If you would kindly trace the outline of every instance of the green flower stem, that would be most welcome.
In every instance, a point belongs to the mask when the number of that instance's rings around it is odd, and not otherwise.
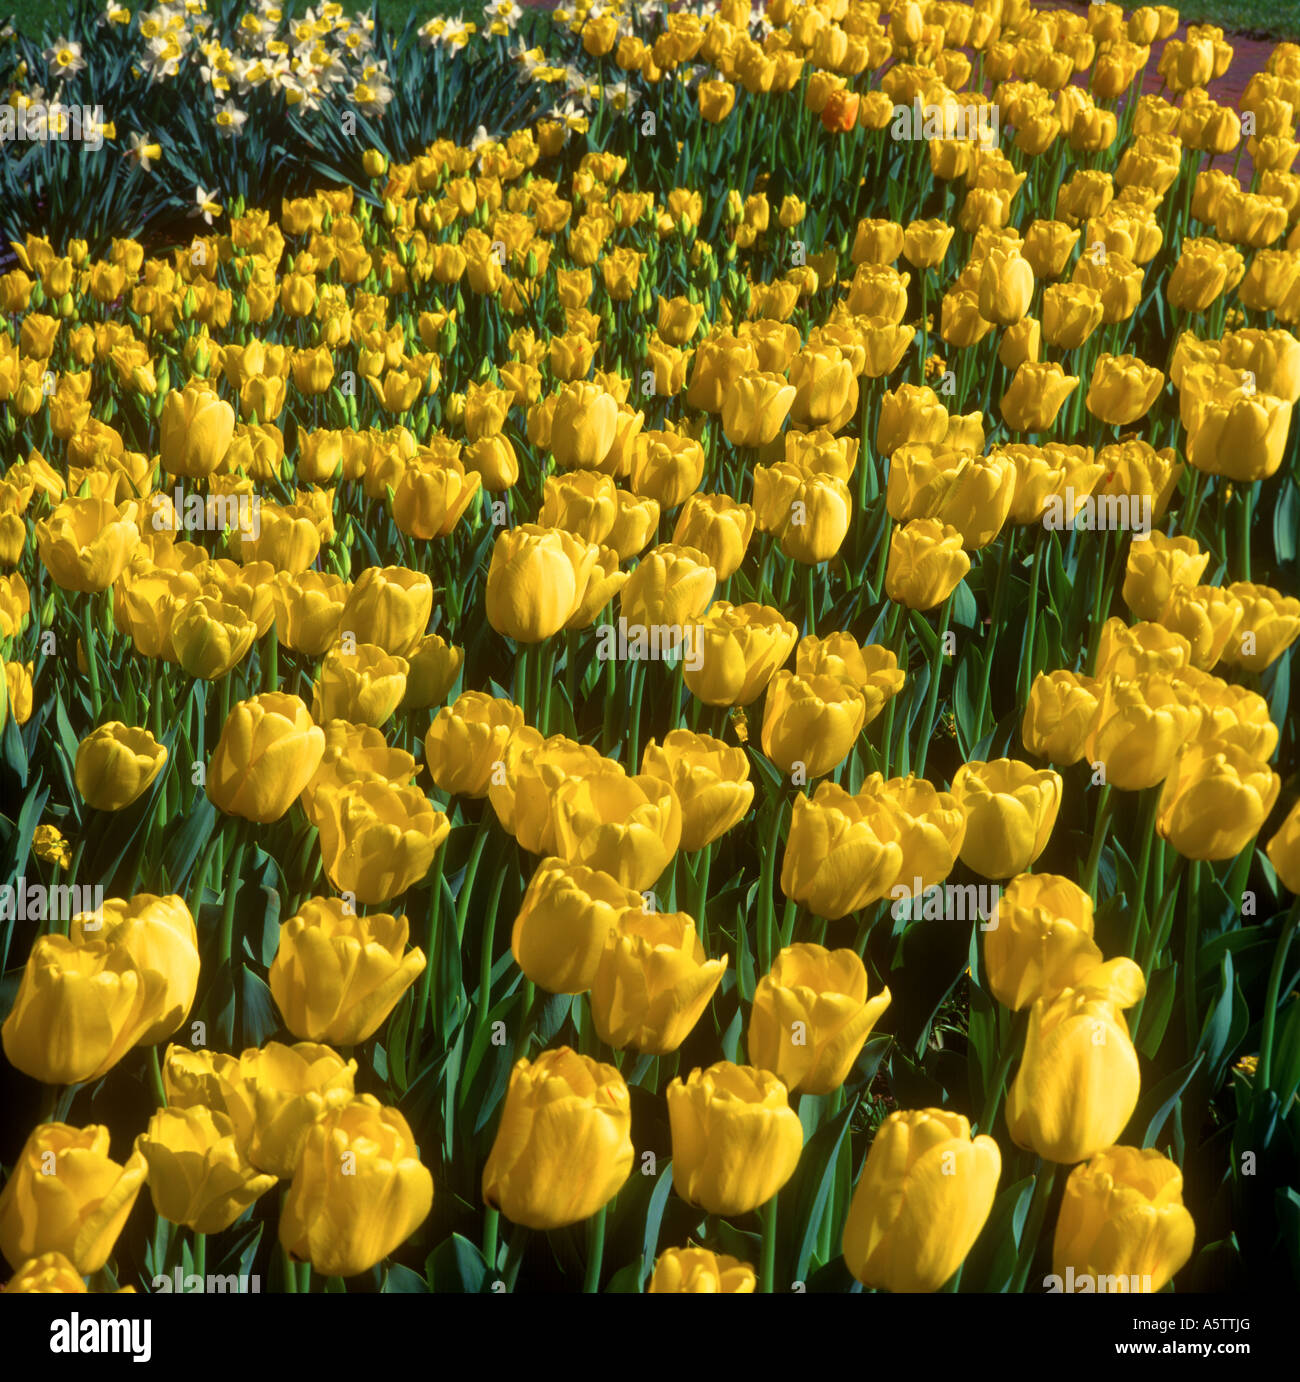
[[[82,641],[86,659],[93,717],[98,722],[102,709],[102,696],[96,648],[93,608],[93,595],[87,594],[81,602],[80,615]]]
[[[245,848],[244,834],[244,824],[241,819],[236,829],[236,842],[223,879],[223,905],[219,953],[226,966],[226,971],[235,997],[235,1008],[233,1018],[233,1034],[237,1037],[240,1029],[239,986],[235,978],[232,952],[233,948],[233,928],[235,907],[239,889]]]
[[[1017,708],[1022,708],[1027,704],[1028,694],[1032,684],[1034,651],[1037,628],[1038,596],[1046,542],[1046,530],[1040,527],[1034,537],[1027,622],[1017,686]]]
[[[463,942],[470,899],[479,864],[488,838],[490,826],[489,822],[490,810],[485,803],[457,900],[456,918],[457,946]]]
[[[279,691],[278,655],[278,634],[276,624],[273,620],[266,636],[265,659],[264,692],[274,693]]]
[[[1057,1168],[1056,1163],[1044,1162],[1040,1159],[1028,1218],[1021,1243],[1018,1263],[1011,1290],[1014,1294],[1022,1294],[1026,1286],[1054,1184]]]
[[[759,1290],[767,1294],[773,1293],[774,1286],[777,1212],[777,1195],[773,1196],[761,1210],[762,1222],[762,1248]]]
[[[1159,797],[1159,789],[1148,789],[1147,798],[1141,810],[1141,844],[1127,947],[1124,953],[1135,959],[1141,924],[1145,916],[1145,895],[1150,866],[1153,838],[1155,831],[1155,818]]]
[[[583,1292],[589,1294],[598,1292],[605,1246],[607,1206],[603,1206],[587,1221],[587,1262],[583,1288]]]
[[[288,1249],[281,1242],[280,1251],[284,1280],[284,1288],[287,1293],[298,1293],[297,1270]]]
[[[496,873],[483,924],[480,958],[481,970],[480,979],[479,1010],[477,1026],[480,1030],[486,1025],[490,1008],[492,959],[497,911],[507,872],[501,868]]]
[[[213,858],[222,844],[222,835],[219,831],[213,833],[195,870],[189,902],[189,909],[197,921],[204,891]]]
[[[763,856],[761,864],[763,883],[760,890],[763,913],[759,936],[758,954],[763,974],[770,970],[775,951],[776,929],[775,916],[774,881],[776,853],[780,842],[780,828],[784,804],[778,801],[772,810],[767,849]]]
[[[168,1102],[166,1096],[164,1083],[162,1077],[157,1043],[149,1047],[149,1066],[150,1082],[159,1108],[166,1108]]]
[[[499,1211],[494,1208],[489,1208],[485,1215],[483,1246],[483,1255],[489,1271],[495,1271],[498,1245],[499,1217]]]
[[[976,732],[982,736],[985,716],[989,708],[990,678],[1004,609],[1007,580],[1014,541],[1014,530],[1006,529],[1002,535],[1000,556],[997,567],[992,617],[975,720]]]
[[[1200,1025],[1197,997],[1198,971],[1198,946],[1200,938],[1200,894],[1203,863],[1198,860],[1190,860],[1188,867],[1188,895],[1185,918],[1182,985],[1184,992],[1185,1025],[1188,1057],[1195,1051],[1199,1039]]]
[[[1089,855],[1080,883],[1082,889],[1091,896],[1095,895],[1096,884],[1101,853],[1104,846],[1115,807],[1112,786],[1108,782],[1102,785],[1094,824],[1093,837]]]
[[[705,945],[706,927],[706,910],[708,895],[709,878],[713,851],[713,844],[707,844],[700,852],[697,858],[696,886],[693,901],[694,910],[692,914],[696,924],[696,931],[702,945]]]
[[[943,646],[949,627],[952,602],[950,598],[942,604],[938,634],[938,642],[931,666],[931,675],[924,716],[922,722],[926,729],[920,744],[915,772],[920,777],[924,776],[929,747],[936,729],[935,721],[940,677],[945,656]]]
[[[1281,932],[1270,972],[1261,1030],[1259,1062],[1257,1073],[1257,1088],[1267,1091],[1271,1086],[1274,1034],[1282,980],[1290,944],[1300,924],[1300,896],[1293,902]]]
[[[195,1274],[203,1280],[206,1287],[206,1234],[195,1232],[192,1252],[194,1269]]]
[[[1253,507],[1255,483],[1243,484],[1240,494],[1240,501],[1237,507],[1237,544],[1241,569],[1239,579],[1245,582],[1251,582],[1251,540],[1250,535]]]
[[[1013,1023],[1008,1023],[1004,1010],[999,1006],[997,1016],[997,1028],[1000,1039],[1000,1056],[987,1095],[983,1112],[979,1121],[978,1132],[992,1135],[997,1115],[1001,1106],[1011,1065],[1023,1049],[1027,1018],[1025,1014],[1017,1014]]]
[[[508,1291],[514,1291],[527,1243],[529,1230],[519,1225],[514,1225],[507,1253],[503,1276]]]

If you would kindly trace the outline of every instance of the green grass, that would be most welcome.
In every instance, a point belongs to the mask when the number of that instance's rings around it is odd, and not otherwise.
[[[1300,0],[1187,0],[1176,6],[1187,24],[1216,24],[1227,31],[1277,42],[1285,40],[1300,41]],[[1131,11],[1155,0],[1118,0],[1126,11]]]

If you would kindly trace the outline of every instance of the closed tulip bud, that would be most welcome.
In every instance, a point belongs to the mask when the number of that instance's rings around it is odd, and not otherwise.
[[[1145,416],[1159,395],[1164,383],[1164,374],[1133,355],[1115,356],[1103,353],[1097,357],[1084,406],[1102,421],[1117,426],[1126,426]]]
[[[1292,405],[1288,401],[1258,392],[1252,395],[1208,400],[1199,423],[1191,434],[1187,454],[1190,464],[1204,473],[1224,476],[1244,484],[1271,477],[1281,464],[1289,431]]]
[[[1130,680],[1149,673],[1169,675],[1185,668],[1190,664],[1191,646],[1185,637],[1158,624],[1144,621],[1130,627],[1118,618],[1111,618],[1102,628],[1098,642],[1097,665],[1097,681],[1113,678]]]
[[[288,1046],[274,1041],[244,1051],[240,1057],[169,1047],[164,1062],[164,1083],[169,1107],[207,1106],[230,1117],[237,1145],[254,1167],[285,1180],[293,1175],[309,1130],[328,1112],[348,1104],[353,1098],[356,1061],[344,1062],[330,1047],[304,1042]]]
[[[230,447],[234,432],[235,418],[233,408],[212,390],[197,383],[190,383],[182,390],[171,390],[165,398],[160,421],[160,445],[162,469],[169,474],[193,478],[208,477],[220,466]]]
[[[672,730],[661,745],[651,738],[643,753],[642,772],[671,785],[682,808],[681,850],[688,852],[699,850],[719,839],[745,815],[753,800],[754,790],[749,778],[748,758],[740,747],[728,746],[719,740],[685,730]]]
[[[110,951],[128,956],[141,976],[150,976],[152,1021],[137,1040],[141,1045],[153,1044],[172,1034],[184,1022],[194,1002],[200,967],[196,924],[182,896],[139,894],[129,899],[107,899],[97,912],[80,914],[70,923],[69,934],[75,945],[107,945]],[[152,976],[161,977],[161,986],[155,989]]]
[[[614,523],[606,539],[608,547],[616,553],[620,562],[629,560],[643,550],[654,533],[660,516],[660,506],[656,500],[635,495],[621,489],[616,492],[618,508]]]
[[[1141,620],[1159,621],[1168,605],[1175,586],[1195,587],[1206,567],[1209,557],[1191,537],[1168,537],[1154,530],[1146,541],[1131,544],[1121,596],[1131,611]]]
[[[1129,682],[1110,678],[1102,686],[1096,713],[1084,747],[1087,760],[1104,764],[1107,782],[1124,790],[1141,790],[1155,785],[1166,778],[1183,743],[1195,733],[1202,713],[1187,692],[1181,692],[1168,678],[1149,672]]]
[[[405,657],[416,647],[426,630],[432,609],[433,587],[431,579],[423,573],[396,566],[384,567],[367,567],[352,588],[345,603],[340,627],[342,632],[351,632],[357,643],[370,643],[397,657]]]
[[[1203,586],[1176,586],[1171,592],[1169,601],[1160,617],[1162,625],[1189,641],[1191,666],[1205,671],[1216,664],[1235,637],[1244,616],[1244,608],[1228,587]]]
[[[1189,859],[1218,861],[1235,857],[1248,845],[1269,815],[1280,791],[1281,779],[1264,763],[1252,758],[1246,751],[1225,740],[1212,740],[1183,747],[1164,783],[1157,810],[1156,827],[1161,837],[1168,840],[1178,852]]]
[[[964,763],[954,777],[951,790],[967,814],[967,828],[960,856],[965,864],[986,879],[1005,879],[1027,870],[1042,853],[1054,827],[1061,802],[1063,786],[1061,776],[1051,769],[1036,770],[1019,760],[1003,759]]]
[[[683,665],[683,679],[690,692],[709,705],[748,706],[764,692],[779,667],[787,660],[798,640],[798,630],[777,610],[753,603],[737,606],[718,600],[695,628],[693,649],[697,651],[699,668]]]
[[[464,658],[463,649],[449,645],[439,634],[428,634],[423,637],[407,658],[407,671],[405,691],[399,704],[399,710],[424,709],[444,702],[460,673]]]
[[[906,674],[898,667],[896,654],[881,645],[859,646],[851,634],[839,631],[821,639],[811,634],[801,640],[796,652],[796,674],[800,676],[827,675],[849,680],[863,692],[867,707],[866,722],[870,722],[903,687]]]
[[[968,1119],[947,1109],[897,1111],[888,1116],[876,1134],[852,1199],[844,1227],[843,1250],[847,1268],[863,1284],[900,1293],[936,1292],[955,1272],[974,1245],[992,1207],[1001,1170],[1001,1158],[996,1142],[985,1134],[972,1138]]]
[[[905,383],[882,396],[876,439],[877,450],[890,456],[900,447],[909,443],[937,446],[944,440],[949,424],[949,416],[940,399],[928,386],[917,386]]]
[[[548,528],[561,528],[593,544],[603,543],[611,530],[618,512],[617,490],[612,477],[595,471],[579,471],[545,478],[539,525]]]
[[[456,459],[431,463],[412,463],[406,466],[397,482],[392,502],[393,520],[401,532],[422,540],[448,536],[462,517],[483,483],[482,475],[473,472],[467,473],[463,463]]]
[[[208,765],[205,790],[212,803],[225,813],[265,824],[283,817],[316,771],[324,751],[325,738],[299,697],[280,693],[265,693],[238,703],[228,716]]]
[[[1059,363],[1026,361],[1020,365],[1000,405],[1003,418],[1014,432],[1042,432],[1051,428],[1063,403],[1078,385],[1079,378],[1066,374]]]
[[[1091,1278],[1095,1292],[1130,1291],[1136,1279],[1142,1292],[1161,1291],[1191,1256],[1195,1235],[1195,1224],[1182,1201],[1182,1174],[1177,1166],[1155,1149],[1115,1146],[1100,1151],[1073,1170],[1067,1179],[1053,1239],[1052,1269],[1061,1279],[1072,1273],[1078,1291],[1080,1278]]]
[[[688,1202],[716,1215],[745,1214],[769,1201],[792,1176],[803,1149],[803,1130],[797,1115],[789,1106],[786,1086],[771,1072],[723,1061],[704,1069],[693,1069],[685,1082],[674,1078],[667,1091],[675,1190]]]
[[[342,647],[333,648],[323,660],[314,688],[312,718],[322,722],[335,719],[376,726],[382,725],[395,712],[405,693],[408,664],[405,658],[387,655],[379,646],[367,643],[357,643],[352,651],[344,651]]]
[[[1051,999],[1065,988],[1075,986],[1102,962],[1102,954],[1093,940],[1094,919],[1092,898],[1071,880],[1052,874],[1022,874],[1011,880],[999,896],[996,924],[984,932],[984,955],[990,990],[999,1003],[1018,1012],[1039,998]]]
[[[755,1293],[757,1286],[757,1278],[753,1266],[730,1256],[715,1253],[703,1247],[690,1247],[682,1249],[667,1249],[658,1257],[647,1293]]]
[[[1182,243],[1180,257],[1167,280],[1166,293],[1171,306],[1182,311],[1203,312],[1239,283],[1245,272],[1244,260],[1238,251],[1229,246],[1208,238],[1187,238]]]
[[[979,309],[982,317],[998,325],[1009,327],[1020,321],[1028,311],[1034,288],[1034,274],[1030,265],[1017,249],[995,247],[989,251],[980,269],[979,282]]]
[[[135,1150],[146,1162],[153,1205],[158,1216],[202,1234],[217,1233],[227,1228],[263,1194],[276,1184],[276,1176],[257,1172],[238,1149],[232,1121],[226,1114],[203,1107],[158,1109],[145,1132],[136,1137]]]
[[[699,442],[691,437],[666,431],[642,431],[630,443],[632,462],[630,481],[632,488],[637,494],[653,498],[664,511],[677,507],[700,487],[703,477],[706,459],[703,448]]]
[[[173,620],[171,630],[172,646],[181,668],[192,677],[215,681],[226,675],[247,656],[258,633],[257,624],[237,606],[212,596],[203,596],[180,609]]]
[[[167,751],[147,730],[128,726],[118,720],[97,726],[78,746],[74,774],[78,792],[89,806],[102,811],[121,811],[140,797],[151,785],[167,760]]]
[[[959,465],[933,516],[944,528],[953,527],[961,534],[963,548],[977,550],[992,541],[1002,529],[1010,512],[1015,496],[1017,481],[1016,469],[1010,459],[994,454],[978,457]]]
[[[73,498],[59,504],[48,519],[36,522],[35,532],[40,559],[57,585],[66,590],[91,593],[107,589],[123,572],[140,542],[136,505],[129,503],[119,506],[100,498]]]
[[[309,1129],[281,1214],[279,1229],[280,1243],[293,1257],[308,1260],[320,1274],[350,1277],[367,1271],[389,1254],[424,1222],[431,1208],[434,1190],[432,1176],[419,1160],[414,1134],[398,1109],[382,1106],[373,1096],[363,1095],[328,1113]]]
[[[643,557],[622,588],[620,599],[621,610],[629,625],[668,625],[684,628],[694,624],[708,607],[716,587],[716,574],[705,553],[692,548],[662,543]]]
[[[513,445],[503,434],[481,438],[468,444],[463,454],[463,463],[466,471],[477,475],[483,488],[492,493],[502,493],[512,487],[519,479],[519,464]]]
[[[852,514],[852,501],[847,484],[833,475],[807,474],[790,462],[780,462],[770,467],[759,467],[754,474],[754,503],[759,527],[775,535],[784,554],[794,560],[810,565],[828,560],[838,552],[848,532]]]
[[[607,938],[591,988],[591,1012],[599,1039],[618,1050],[631,1046],[644,1053],[660,1055],[675,1051],[695,1026],[723,977],[728,960],[708,960],[691,919],[685,913],[664,913],[630,909],[620,915]]]
[[[62,1123],[42,1123],[31,1131],[0,1195],[0,1251],[14,1269],[45,1253],[60,1252],[82,1276],[99,1271],[106,1264],[148,1174],[144,1159],[135,1151],[123,1166],[109,1158],[110,1134],[106,1126],[94,1125],[79,1129]]]
[[[599,468],[614,442],[618,413],[618,404],[614,397],[593,383],[576,382],[565,385],[558,396],[551,422],[549,446],[560,469]]]
[[[630,1097],[626,1082],[613,1066],[601,1064],[566,1047],[541,1052],[536,1061],[520,1060],[512,1072],[498,1131],[482,1176],[483,1201],[513,1222],[534,1229],[552,1229],[587,1220],[618,1194],[631,1172],[634,1154],[630,1133]]]
[[[141,970],[126,949],[107,945],[103,940],[79,944],[56,932],[38,937],[28,957],[14,1003],[2,1029],[4,1051],[11,1065],[46,1084],[80,1084],[105,1074],[158,1023],[165,1010],[168,976],[155,969]]]
[[[777,1074],[792,1093],[823,1095],[841,1087],[870,1033],[890,1002],[889,988],[867,1001],[868,978],[864,964],[854,951],[846,949],[831,951],[817,944],[796,944],[783,949],[754,992],[748,1031],[748,1055],[753,1065]]]
[[[1221,661],[1230,666],[1240,666],[1258,673],[1273,663],[1300,637],[1300,601],[1269,587],[1245,582],[1235,582],[1226,589],[1241,606],[1244,616],[1223,651]]]
[[[1096,289],[1081,283],[1061,283],[1049,286],[1044,293],[1042,320],[1043,337],[1049,346],[1064,350],[1075,350],[1088,339],[1102,322],[1103,310],[1101,295]]]
[[[1085,745],[1098,708],[1101,685],[1098,680],[1067,671],[1037,674],[1032,683],[1022,724],[1022,739],[1027,751],[1066,767],[1079,761],[1085,756]]]
[[[898,844],[902,854],[897,881],[888,891],[894,898],[923,892],[946,878],[957,862],[966,832],[966,815],[956,797],[913,775],[886,781],[879,772],[865,778],[856,798],[874,819],[875,809],[882,808],[893,820],[893,833],[880,826],[883,839],[886,834]]]
[[[554,796],[559,786],[570,777],[588,776],[600,772],[624,773],[623,765],[602,756],[594,747],[577,743],[560,734],[545,740],[535,728],[525,725],[510,737],[501,760],[501,769],[492,771],[488,794],[493,809],[503,828],[516,837],[521,847],[533,853],[548,855],[556,852]]]
[[[887,895],[901,872],[904,857],[896,822],[886,807],[865,795],[853,796],[833,782],[822,782],[811,797],[796,795],[780,880],[784,896],[808,907],[814,914],[834,921]]]
[[[796,388],[779,373],[761,372],[742,377],[722,400],[722,421],[724,434],[733,445],[749,447],[765,446],[777,436],[795,400]]]
[[[669,343],[680,346],[688,343],[697,331],[704,314],[704,303],[693,302],[688,298],[680,296],[667,300],[660,296],[658,300],[657,328],[660,336]]]
[[[756,522],[754,509],[749,504],[740,504],[725,494],[695,494],[690,495],[680,510],[672,541],[675,547],[690,547],[702,551],[714,569],[718,580],[725,581],[739,569],[753,534]]]
[[[482,692],[466,691],[450,706],[439,710],[425,737],[425,759],[434,782],[440,790],[449,794],[483,798],[487,796],[494,763],[503,759],[510,737],[525,724],[523,710],[505,698],[494,698]]]
[[[6,662],[4,666],[4,693],[7,698],[8,706],[17,724],[23,725],[30,719],[33,704],[32,663]],[[4,716],[0,713],[0,726]]]
[[[850,681],[835,677],[814,675],[803,677],[784,670],[776,674],[768,688],[761,736],[763,751],[772,762],[785,773],[792,773],[801,764],[803,780],[810,780],[832,771],[848,754],[866,722],[866,702],[862,691]]]
[[[578,610],[599,555],[598,548],[564,530],[525,524],[503,531],[496,540],[487,579],[486,608],[491,627],[521,643],[539,643],[559,631]]]
[[[681,840],[682,808],[670,784],[657,777],[603,772],[587,777],[571,779],[556,788],[554,810],[557,853],[568,862],[582,864],[605,872],[637,891],[650,888],[671,861]]]
[[[528,886],[512,931],[512,954],[528,979],[550,993],[581,993],[591,989],[607,942],[623,913],[642,911],[641,895],[600,870],[554,858],[543,859]]]
[[[316,800],[322,859],[327,877],[339,892],[353,892],[359,902],[376,905],[402,894],[423,879],[450,827],[446,816],[436,810],[418,788],[370,781],[319,791]]]
[[[1296,803],[1266,846],[1266,854],[1282,882],[1293,894],[1300,895],[1300,803]]]
[[[919,220],[909,223],[904,232],[901,254],[917,269],[935,268],[943,262],[955,228],[939,220]]]
[[[804,431],[826,426],[833,434],[844,427],[857,409],[859,390],[850,360],[834,345],[818,348],[806,347],[795,355],[790,365],[789,380],[796,390],[790,409],[791,422]]]
[[[269,970],[269,987],[290,1031],[299,1039],[351,1046],[368,1039],[387,1018],[403,994],[425,969],[425,956],[419,948],[406,952],[408,928],[407,918],[375,913],[359,916],[339,899],[315,898],[305,903],[296,915],[280,925],[278,949]]]
[[[1021,1065],[1006,1099],[1007,1126],[1015,1144],[1053,1162],[1072,1165],[1117,1142],[1136,1106],[1140,1089],[1139,1063],[1119,1006],[1085,987],[1064,989],[1053,998],[1038,998],[1033,1002]]]
[[[932,518],[918,518],[893,530],[886,571],[886,592],[890,599],[911,609],[926,610],[943,603],[970,570],[970,560],[962,547],[962,535],[957,529]]]

